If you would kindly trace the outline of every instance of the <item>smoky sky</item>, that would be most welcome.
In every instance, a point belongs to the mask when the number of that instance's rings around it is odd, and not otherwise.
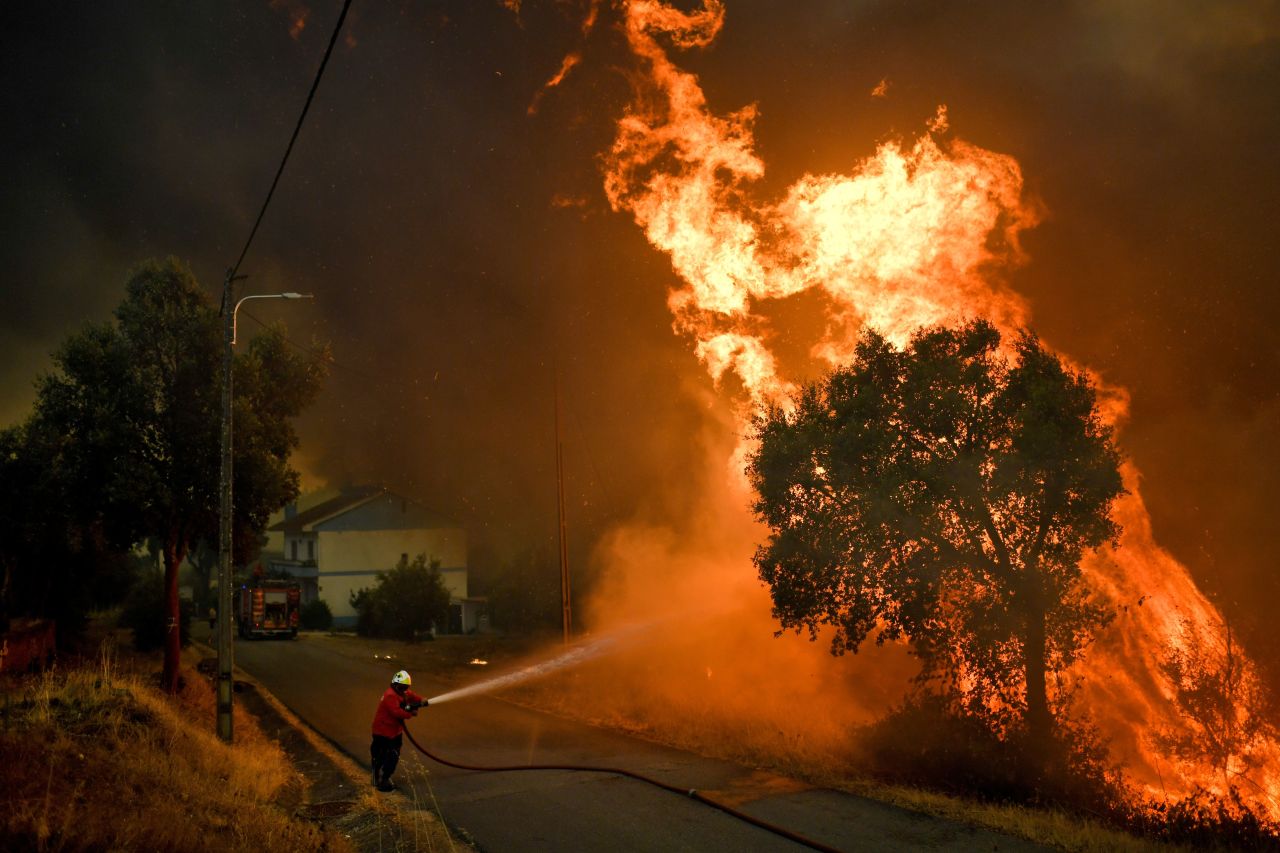
[[[479,0],[356,1],[285,176],[246,261],[243,292],[313,291],[314,303],[258,303],[240,320],[247,335],[262,321],[284,320],[299,346],[329,340],[337,364],[320,400],[302,419],[299,464],[312,483],[384,482],[458,518],[470,529],[481,560],[555,539],[555,407],[557,375],[573,560],[588,572],[592,542],[614,521],[635,516],[680,519],[700,493],[691,479],[709,435],[725,428],[687,341],[673,334],[665,297],[676,277],[627,216],[610,212],[601,187],[600,158],[628,101],[633,67],[607,2],[589,35],[580,30],[589,3]],[[847,172],[888,138],[914,139],[943,102],[955,137],[1016,158],[1044,220],[1023,237],[1028,261],[1007,279],[1029,301],[1037,333],[1133,396],[1120,444],[1141,468],[1157,535],[1269,658],[1280,657],[1277,635],[1257,629],[1280,603],[1272,507],[1280,482],[1278,310],[1280,9],[1274,2],[968,3],[728,0],[725,27],[711,48],[673,57],[698,75],[715,112],[758,104],[757,147],[769,170],[757,190],[771,196],[805,173]],[[161,254],[185,259],[212,295],[240,251],[300,109],[340,4],[252,2],[29,4],[11,10],[0,62],[5,184],[0,213],[5,268],[0,293],[0,424],[22,420],[56,343],[87,321],[107,319],[133,263]],[[538,94],[573,51],[583,58],[556,88]],[[307,10],[306,27],[291,33],[296,11]]]

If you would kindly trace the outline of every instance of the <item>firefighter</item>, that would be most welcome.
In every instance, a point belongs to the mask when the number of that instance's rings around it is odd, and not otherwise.
[[[416,715],[418,708],[428,706],[427,700],[410,690],[411,680],[410,674],[402,669],[392,677],[390,685],[381,698],[373,720],[371,751],[373,784],[380,791],[394,791],[395,787],[390,778],[397,766],[403,739],[404,721]]]

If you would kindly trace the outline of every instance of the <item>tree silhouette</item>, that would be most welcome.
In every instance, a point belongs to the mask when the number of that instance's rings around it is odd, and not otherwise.
[[[1207,762],[1222,778],[1226,791],[1231,787],[1230,775],[1243,776],[1258,765],[1260,747],[1277,736],[1276,703],[1264,683],[1234,643],[1230,626],[1224,625],[1222,637],[1207,636],[1189,619],[1183,619],[1179,636],[1167,642],[1159,667],[1173,688],[1173,703],[1187,726],[1165,726],[1152,738],[1168,755],[1190,763]]]
[[[1026,332],[1003,348],[1000,334],[985,321],[955,329],[932,328],[919,331],[902,350],[871,330],[862,335],[853,362],[801,390],[791,410],[773,406],[754,421],[758,447],[747,467],[757,495],[754,508],[772,532],[754,558],[761,577],[771,588],[775,615],[786,630],[833,628],[832,652],[855,651],[872,634],[877,643],[906,637],[924,664],[921,680],[940,683],[947,694],[1003,731],[1020,724],[1039,753],[1053,736],[1048,674],[1064,669],[1110,616],[1090,599],[1078,565],[1083,553],[1119,535],[1109,510],[1123,491],[1111,429],[1098,416],[1095,392],[1087,377],[1068,369]]]
[[[158,539],[165,571],[165,610],[168,618],[163,677],[165,688],[176,691],[180,646],[179,635],[178,568],[198,540],[215,541],[218,526],[222,342],[218,312],[188,269],[176,259],[145,262],[133,272],[113,322],[90,325],[68,338],[54,356],[55,370],[39,380],[36,411],[27,429],[50,438],[49,463],[73,517],[87,529],[100,530],[103,541],[124,549],[150,536]],[[306,359],[291,352],[280,329],[255,338],[235,362],[235,538],[241,560],[253,556],[269,513],[297,497],[298,477],[287,462],[298,441],[290,420],[315,398],[327,366],[327,351]]]

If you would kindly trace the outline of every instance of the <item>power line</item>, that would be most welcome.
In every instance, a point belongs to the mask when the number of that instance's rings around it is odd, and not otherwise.
[[[227,275],[234,280],[264,217],[301,129],[331,54],[336,43],[352,0],[345,0],[344,4],[321,62],[293,132],[260,211],[238,259]]]

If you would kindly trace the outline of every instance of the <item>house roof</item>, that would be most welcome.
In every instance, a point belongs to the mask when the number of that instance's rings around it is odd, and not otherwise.
[[[390,491],[380,486],[361,486],[345,489],[337,496],[271,526],[268,530],[295,533],[301,532],[306,528],[330,518],[350,511]]]

